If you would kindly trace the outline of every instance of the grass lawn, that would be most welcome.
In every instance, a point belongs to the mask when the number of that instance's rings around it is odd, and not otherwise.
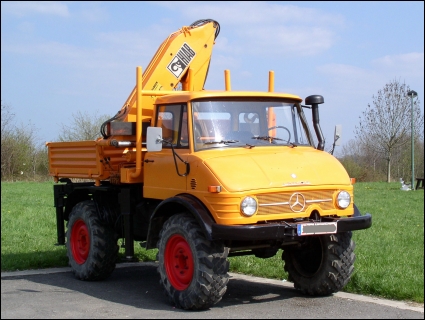
[[[355,202],[361,213],[372,213],[373,223],[370,229],[355,231],[353,237],[356,244],[356,255],[355,270],[351,280],[343,291],[368,295],[373,295],[396,300],[407,300],[423,303],[424,299],[424,190],[408,191],[400,191],[400,183],[357,183],[354,190]],[[53,206],[53,182],[1,182],[1,271],[8,271],[67,266],[66,250],[64,246],[56,246],[56,225],[55,210]],[[286,279],[287,275],[283,270],[281,251],[275,256],[268,259],[262,259],[251,256],[230,257],[230,271],[267,278]],[[144,261],[154,261],[157,250],[146,250],[135,244],[136,257]],[[124,255],[123,248],[119,254]]]

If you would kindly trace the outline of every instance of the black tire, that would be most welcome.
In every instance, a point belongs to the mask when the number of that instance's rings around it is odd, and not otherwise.
[[[69,264],[76,278],[88,281],[102,280],[108,277],[115,269],[119,248],[117,244],[117,237],[112,227],[102,224],[99,218],[94,201],[89,200],[78,203],[71,211],[66,235],[67,239],[66,245]]]
[[[183,309],[200,310],[207,309],[221,300],[227,288],[229,264],[227,258],[229,250],[220,243],[208,241],[194,218],[190,214],[185,213],[171,216],[164,224],[158,243],[158,271],[160,275],[160,283],[169,301],[177,307]]]
[[[344,232],[335,234],[316,236],[308,236],[300,247],[294,247],[285,249],[281,257],[285,261],[284,269],[289,275],[288,280],[294,283],[294,287],[302,292],[303,294],[315,296],[325,296],[340,291],[349,281],[354,269],[355,256],[354,252],[355,244],[352,240],[352,232]]]

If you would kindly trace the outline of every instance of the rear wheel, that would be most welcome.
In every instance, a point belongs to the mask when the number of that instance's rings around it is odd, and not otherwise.
[[[158,271],[160,275],[160,283],[164,289],[166,295],[172,304],[179,308],[196,310],[207,309],[221,300],[227,288],[229,264],[227,260],[228,250],[220,243],[208,241],[194,218],[189,214],[178,214],[170,218],[166,221],[160,234],[160,239],[158,243]]]
[[[354,269],[355,256],[354,251],[355,247],[355,243],[351,240],[352,232],[345,232],[336,234],[317,236],[309,236],[305,238],[305,242],[299,247],[288,248],[283,251],[282,258],[285,262],[284,270],[289,274],[289,281],[293,282],[295,288],[308,295],[321,296],[328,295],[340,291],[349,281]]]
[[[99,218],[94,201],[88,200],[78,203],[72,210],[68,221],[67,240],[66,244],[67,248],[67,253],[69,260],[69,264],[76,277],[81,280],[101,280],[106,278],[112,273],[115,268],[119,248],[117,244],[117,239],[114,231],[112,227],[102,224]]]

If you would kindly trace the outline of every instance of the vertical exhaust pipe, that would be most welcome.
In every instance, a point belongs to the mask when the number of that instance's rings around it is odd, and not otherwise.
[[[323,151],[324,149],[324,139],[320,126],[319,116],[318,105],[324,103],[324,99],[323,96],[319,95],[310,95],[312,96],[308,96],[305,100],[305,104],[307,105],[311,105],[312,107],[312,117],[314,129],[315,130],[318,141],[317,149]]]

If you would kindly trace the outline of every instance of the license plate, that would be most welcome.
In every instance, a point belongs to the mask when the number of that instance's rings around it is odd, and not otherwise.
[[[335,234],[337,231],[337,223],[335,222],[327,222],[329,223],[323,222],[325,223],[312,223],[298,224],[297,227],[297,232],[298,236],[312,235],[325,234]]]

